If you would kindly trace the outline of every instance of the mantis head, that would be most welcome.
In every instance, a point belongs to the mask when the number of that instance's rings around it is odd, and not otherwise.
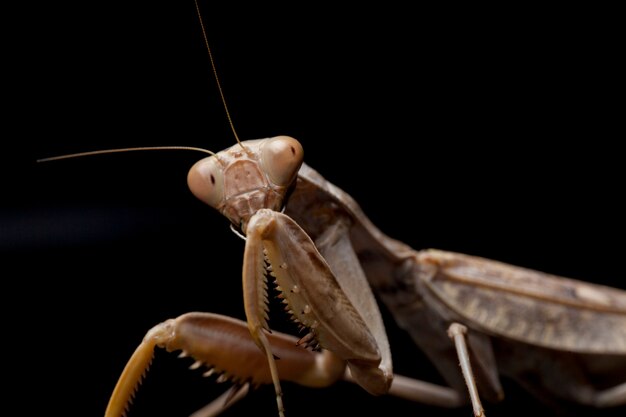
[[[280,211],[284,205],[286,196],[294,182],[298,171],[303,161],[303,149],[298,141],[288,136],[278,136],[273,138],[244,141],[214,155],[198,161],[188,172],[188,185],[193,194],[202,201],[218,210],[245,234],[248,221],[253,214],[263,208]]]

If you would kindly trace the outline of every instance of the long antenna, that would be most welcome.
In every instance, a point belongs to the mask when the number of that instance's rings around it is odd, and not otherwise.
[[[210,61],[213,73],[223,105],[229,124],[236,140],[239,145],[245,150],[246,150],[239,138],[236,132],[226,101],[218,75],[206,32],[202,16],[199,7],[198,0],[194,0],[196,10],[199,20],[201,27],[203,37]]]
[[[222,162],[216,153],[202,148],[186,146],[152,146],[150,147],[138,147],[111,149],[82,152],[57,156],[38,159],[37,162],[47,162],[89,156],[125,152],[159,150],[185,150],[202,152],[216,157],[218,161]],[[219,79],[212,53],[209,44],[208,39],[199,6],[198,0],[194,0],[195,5],[207,51],[208,53],[213,73],[228,121],[234,136],[238,144],[248,153],[247,149],[240,140],[236,132]]]
[[[69,154],[39,159],[36,162],[46,162],[80,157],[125,152],[139,151],[160,150],[185,150],[202,152],[218,157],[214,152],[202,148],[185,146],[155,146],[153,147],[139,147],[123,148],[91,151]]]

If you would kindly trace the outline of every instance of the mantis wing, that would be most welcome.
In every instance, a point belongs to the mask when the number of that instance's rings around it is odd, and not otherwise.
[[[487,332],[539,346],[582,353],[626,354],[626,292],[616,289],[565,278],[478,257],[435,250],[418,252],[417,260],[428,288],[436,295],[439,300],[464,318],[466,322],[482,328]]]

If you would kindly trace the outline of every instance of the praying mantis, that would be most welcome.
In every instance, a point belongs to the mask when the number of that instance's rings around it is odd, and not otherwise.
[[[284,136],[244,142],[197,162],[189,172],[188,183],[194,195],[230,219],[234,231],[246,240],[243,270],[244,302],[248,325],[205,313],[191,313],[162,323],[150,329],[128,363],[115,388],[105,416],[125,415],[133,393],[149,366],[155,347],[182,352],[181,357],[194,357],[193,369],[208,366],[207,377],[216,372],[236,383],[228,398],[238,396],[242,388],[273,382],[280,416],[284,415],[280,377],[312,387],[325,387],[339,380],[347,364],[350,379],[375,396],[394,392],[394,386],[409,398],[446,406],[463,404],[458,388],[467,383],[475,417],[485,416],[477,386],[483,394],[501,400],[504,394],[496,371],[496,363],[521,380],[527,372],[537,372],[536,387],[531,381],[527,388],[552,392],[553,398],[604,408],[626,404],[626,382],[622,381],[626,341],[626,293],[608,287],[596,286],[476,257],[433,250],[418,252],[383,235],[364,215],[355,201],[302,162],[303,149],[297,140]],[[429,386],[393,375],[388,341],[376,303],[366,280],[378,289],[390,309],[439,367],[453,388]],[[272,333],[269,326],[268,277],[275,277],[276,290],[294,320],[309,332],[299,340]],[[601,387],[587,386],[586,373],[601,370],[617,384]],[[453,338],[464,378],[457,374],[449,357],[454,348],[446,345],[445,338]],[[570,381],[569,387],[552,386],[553,372]],[[314,354],[298,349],[300,344],[322,347],[329,350]],[[480,378],[474,378],[470,357],[479,365]],[[505,364],[506,356],[514,358],[514,364]],[[263,369],[265,355],[269,369]],[[290,203],[285,203],[291,189]]]
[[[381,151],[377,150],[372,150],[369,152],[367,152],[367,158],[372,159],[377,162],[383,162],[387,157]],[[380,164],[374,173],[373,177],[368,178],[372,181],[379,181],[381,177],[385,171],[385,169],[380,169]],[[402,199],[400,203],[396,199],[396,204],[400,206],[405,205],[411,205],[407,200]],[[361,170],[370,174],[372,174],[371,167],[367,166],[361,166]],[[408,228],[407,222],[405,219],[402,226],[404,228]],[[306,145],[306,151],[308,155],[310,146]],[[444,226],[444,230],[448,229],[453,227],[449,226]],[[394,190],[394,186],[391,186],[390,190]],[[341,172],[339,169],[334,172]],[[445,234],[449,234],[449,231],[446,232]],[[350,147],[346,145],[347,149]],[[393,194],[397,196],[396,192]],[[368,213],[369,215],[369,210],[366,210]],[[321,168],[317,168],[320,170],[321,172]],[[405,186],[401,187],[405,189]],[[443,245],[437,245],[440,247]],[[338,183],[338,181],[333,181]],[[405,215],[408,217],[410,215]],[[227,279],[226,277],[222,279]]]

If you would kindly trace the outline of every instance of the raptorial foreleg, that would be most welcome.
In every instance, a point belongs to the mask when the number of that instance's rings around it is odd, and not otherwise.
[[[192,357],[195,361],[191,366],[192,370],[203,366],[207,369],[204,375],[219,375],[222,380],[228,380],[237,385],[249,384],[254,387],[259,385],[273,383],[265,353],[261,352],[253,341],[245,322],[216,314],[195,312],[183,315],[166,321],[149,330],[141,343],[131,357],[121,375],[111,397],[104,417],[117,417],[125,415],[135,392],[149,366],[156,346],[164,348],[168,351],[183,351],[180,355]],[[282,359],[276,363],[282,380],[291,381],[308,387],[322,387],[330,385],[342,377],[346,364],[329,351],[314,352],[297,345],[298,338],[281,333],[275,332],[266,336],[273,352]]]

